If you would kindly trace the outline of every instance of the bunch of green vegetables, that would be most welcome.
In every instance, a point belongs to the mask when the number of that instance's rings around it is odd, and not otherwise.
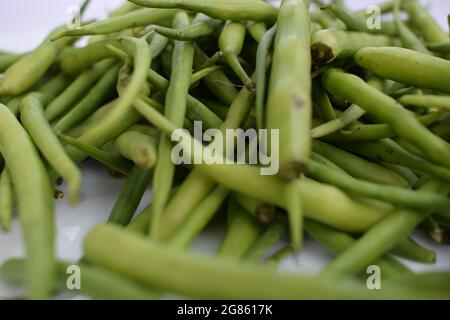
[[[24,237],[27,259],[6,261],[0,269],[2,279],[28,288],[29,298],[44,299],[64,290],[68,262],[57,261],[55,250],[54,196],[62,196],[56,185],[65,180],[70,203],[78,203],[82,176],[78,164],[89,157],[127,179],[106,223],[92,229],[84,240],[84,258],[76,263],[81,269],[81,290],[88,296],[101,299],[155,299],[170,293],[193,298],[243,299],[381,299],[450,298],[450,273],[415,274],[394,257],[401,257],[421,263],[433,263],[437,255],[409,237],[419,225],[437,242],[448,243],[450,222],[450,38],[417,0],[390,1],[378,5],[382,14],[393,13],[377,29],[368,28],[366,11],[351,12],[340,0],[328,4],[321,1],[283,0],[279,8],[263,0],[131,0],[110,14],[106,20],[89,23],[77,29],[57,28],[35,49],[25,54],[0,53],[0,160],[0,223],[7,233],[16,206]],[[177,129],[185,128],[185,144],[194,146],[191,157],[203,157],[208,147],[191,137],[194,121],[201,121],[205,129],[279,129],[279,174],[271,176],[260,175],[259,165],[195,163],[191,166],[176,166],[171,159],[173,144],[169,136]],[[318,276],[305,276],[277,271],[273,266],[289,253],[301,251],[304,232],[337,256]],[[216,257],[187,253],[192,242],[222,211],[226,211],[226,235]],[[383,277],[383,291],[367,290],[363,274],[372,263],[380,266]],[[136,212],[145,191],[151,186],[154,199],[143,212]],[[287,234],[290,244],[270,257],[271,249]],[[82,36],[90,36],[87,46],[74,46]]]

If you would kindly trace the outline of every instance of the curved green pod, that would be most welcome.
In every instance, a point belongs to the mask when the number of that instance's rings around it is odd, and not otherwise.
[[[29,297],[36,299],[46,299],[51,295],[56,274],[56,265],[54,239],[55,229],[54,220],[53,190],[49,178],[36,150],[27,134],[13,114],[4,105],[0,105],[0,150],[7,164],[17,198],[20,221],[25,239],[25,246],[29,262],[27,270],[27,276],[29,283]]]
[[[358,65],[373,72],[383,78],[410,85],[421,88],[426,88],[444,92],[450,93],[450,61],[424,54],[408,49],[392,47],[385,47],[375,48],[371,47],[361,49],[355,54],[354,59]]]

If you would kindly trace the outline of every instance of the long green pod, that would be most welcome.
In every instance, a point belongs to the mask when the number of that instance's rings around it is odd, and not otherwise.
[[[310,72],[311,68],[310,42],[311,38],[310,29],[310,21],[307,8],[303,0],[287,0],[282,2],[277,25],[277,33],[275,38],[272,71],[269,87],[267,111],[267,129],[279,129],[279,151],[280,175],[287,179],[295,179],[303,172],[305,163],[310,156],[311,142],[310,134],[312,113],[311,80]]]
[[[10,230],[13,211],[13,187],[11,181],[10,175],[7,168],[3,168],[0,177],[0,225],[2,229],[6,232]]]
[[[342,148],[350,151],[375,161],[382,161],[405,166],[409,168],[417,170],[421,172],[427,173],[446,181],[450,181],[450,170],[446,167],[436,165],[428,161],[409,152],[390,139],[384,139],[382,140],[362,143],[354,142],[338,142],[337,145]]]
[[[435,42],[426,44],[426,47],[430,50],[434,52],[450,54],[450,40],[446,40],[445,42]]]
[[[0,55],[0,73],[2,73],[8,68],[26,55],[28,53],[19,54],[15,54],[3,53],[1,54]]]
[[[418,262],[427,263],[431,264],[436,262],[436,252],[430,250],[422,246],[412,239],[412,238],[408,237],[398,243],[391,251],[394,254],[407,259]]]
[[[34,86],[42,77],[56,60],[59,53],[63,47],[67,42],[65,41],[53,42],[47,37],[39,46],[16,62],[7,69],[0,80],[0,96],[7,95],[14,96],[25,92]],[[58,28],[51,33],[57,32]]]
[[[63,146],[49,124],[45,117],[44,110],[42,103],[38,96],[31,94],[22,100],[21,109],[21,120],[22,124],[29,134],[35,144],[39,150],[44,156],[49,163],[57,172],[61,176],[68,182],[69,201],[74,204],[78,202],[82,179],[81,171],[66,153]]]
[[[177,192],[168,203],[165,209],[161,223],[161,238],[165,239],[172,235],[175,230],[179,227],[190,213],[208,194],[214,188],[215,182],[195,168],[185,180]],[[228,111],[227,117],[220,127],[223,132],[227,129],[231,129],[240,127],[252,106],[253,98],[253,94],[244,89],[242,89],[238,96],[230,107]],[[139,107],[139,112],[143,112],[147,106],[143,103],[139,103],[142,105],[134,107]]]
[[[213,164],[210,158],[204,158],[201,164],[196,164],[195,174],[188,177],[189,185],[184,184],[177,191],[176,196],[183,195],[182,199],[184,204],[188,203],[189,198],[189,205],[193,205],[192,197],[202,198],[213,188],[214,184],[211,179],[232,190],[282,207],[286,207],[285,193],[286,189],[286,181],[277,176],[266,176],[260,175],[259,168],[247,165],[231,164]],[[366,230],[390,211],[391,207],[371,207],[353,200],[336,188],[318,183],[308,179],[297,180],[298,194],[301,198],[306,216],[347,231],[358,232]],[[141,100],[136,100],[135,107],[149,121],[167,134],[171,133],[176,127],[157,111]],[[188,134],[182,132],[183,139],[178,143],[184,145],[184,150],[188,152],[194,143],[194,150],[203,150],[203,146]],[[185,219],[185,213],[181,216],[178,210],[174,216],[169,217],[178,224]],[[189,196],[180,193],[182,188],[188,186]],[[323,197],[322,201],[316,201],[316,194],[321,194]],[[192,187],[195,183],[196,190],[192,192]],[[175,227],[171,224],[169,231]],[[205,152],[201,153],[206,157]],[[185,210],[185,206],[180,207]],[[361,217],[361,212],[365,213]]]
[[[44,299],[49,297],[52,289],[55,276],[55,259],[54,236],[55,229],[53,217],[54,210],[53,203],[53,192],[48,175],[28,135],[14,116],[4,105],[0,105],[0,150],[7,164],[17,198],[19,217],[21,222],[29,264],[27,270],[27,276],[29,283],[29,297],[36,299]]]
[[[246,72],[239,60],[239,56],[242,50],[244,43],[245,39],[246,31],[245,25],[239,22],[228,22],[224,27],[220,35],[219,40],[219,49],[224,54],[224,58],[227,63],[243,84],[249,91],[255,91],[255,85],[250,77]]]
[[[390,47],[382,47],[376,48],[368,47],[360,50],[355,54],[354,58],[357,64],[362,67],[371,71],[381,77],[416,87],[432,89],[450,94],[450,61],[411,50],[402,48]]]
[[[331,4],[323,7],[320,9],[329,11],[345,24],[348,30],[378,34],[385,34],[391,36],[396,36],[396,29],[394,25],[386,22],[383,22],[380,26],[380,28],[372,28],[367,25],[366,19],[355,16],[350,12],[345,9],[341,6],[335,4]]]
[[[359,157],[353,154],[321,141],[315,140],[313,144],[313,150],[317,153],[331,161],[352,175],[353,177],[381,184],[392,185],[403,187],[408,187],[409,185],[404,179],[394,172],[375,163]]]
[[[187,10],[191,10],[196,12],[200,12],[213,18],[221,20],[231,20],[236,21],[247,20],[271,22],[276,22],[278,10],[272,4],[257,0],[202,0],[172,0],[168,1],[164,0],[130,0],[130,2],[146,7],[157,8],[174,8]]]
[[[104,74],[83,99],[53,125],[54,130],[59,133],[64,133],[78,124],[88,117],[97,108],[103,104],[110,94],[111,90],[115,87],[117,80],[120,66],[116,65],[111,68]]]
[[[387,124],[364,124],[359,122],[355,122],[344,129],[338,132],[326,136],[326,139],[330,141],[374,141],[397,136],[397,134],[393,128]],[[430,112],[429,114],[423,115],[416,118],[425,126],[429,126],[438,121],[440,117],[442,117],[443,112]]]
[[[68,36],[96,35],[114,33],[126,29],[147,26],[165,20],[172,18],[177,11],[168,9],[157,9],[150,8],[146,9],[141,9],[130,12],[123,15],[112,17],[102,21],[97,21],[81,27],[68,30],[57,34],[51,39],[56,40]]]
[[[127,178],[120,194],[111,211],[108,221],[114,223],[125,226],[130,222],[138,207],[145,192],[151,181],[153,173],[150,169],[135,166],[130,172]]]
[[[411,106],[427,108],[435,108],[450,111],[450,96],[446,95],[447,96],[431,95],[404,95],[397,101],[406,106]]]
[[[336,118],[336,113],[331,102],[327,92],[324,89],[320,81],[316,79],[313,82],[312,94],[315,108],[314,111],[314,115],[317,117],[323,118],[323,120],[331,121]]]
[[[157,161],[157,139],[153,137],[147,135],[136,131],[129,130],[121,134],[115,141],[115,145],[119,153],[125,158],[133,161],[137,165],[143,168],[150,169],[154,167]]]
[[[62,141],[82,151],[88,155],[92,158],[100,162],[108,167],[125,175],[129,173],[133,167],[133,163],[122,158],[116,156],[101,149],[95,147],[82,141],[72,137],[65,135],[59,135]]]
[[[288,273],[284,274],[266,266],[239,263],[231,259],[214,259],[206,256],[196,255],[189,255],[148,241],[143,237],[110,225],[102,225],[92,229],[84,241],[84,248],[87,258],[94,263],[147,285],[192,298],[221,299],[239,298],[244,299],[310,299],[379,298],[412,298],[425,297],[429,298],[448,297],[448,293],[435,293],[431,290],[410,290],[409,286],[393,287],[386,286],[381,295],[379,291],[349,287],[343,290],[340,286],[336,287],[334,283],[328,283]]]
[[[367,232],[350,247],[331,263],[325,269],[321,274],[321,278],[326,278],[334,280],[342,280],[349,275],[359,271],[396,245],[400,241],[409,235],[412,230],[432,212],[432,210],[416,211],[404,209],[399,209],[387,216]],[[443,194],[449,193],[449,186],[435,180],[430,180],[420,189],[425,191],[436,192]]]
[[[411,114],[393,99],[367,84],[360,78],[356,76],[348,74],[338,70],[333,69],[326,72],[323,77],[322,81],[326,89],[335,95],[347,98],[378,118],[391,126],[398,134],[398,135],[423,150],[429,159],[439,164],[450,167],[450,145],[440,138],[436,136],[424,126]]]
[[[185,116],[193,66],[194,50],[192,43],[181,41],[175,41],[172,61],[173,67],[171,77],[171,82],[167,90],[166,96],[165,113],[168,119],[174,123],[177,127],[182,128]],[[153,181],[153,185],[158,186],[153,192],[153,214],[149,228],[149,236],[153,239],[159,239],[159,235],[161,226],[161,217],[168,200],[173,181],[175,166],[172,159],[172,144],[168,136],[163,134],[160,138],[158,153],[158,160],[156,164]],[[189,16],[184,12],[180,12],[175,15],[173,24],[176,29],[184,28],[190,25]]]
[[[153,60],[160,56],[169,43],[170,41],[169,39],[159,34],[154,34],[152,37],[151,41],[149,43],[149,49],[151,53],[152,57]]]
[[[277,29],[276,24],[266,32],[261,38],[259,42],[257,50],[256,63],[256,82],[255,80],[256,92],[255,105],[257,117],[257,126],[260,130],[264,128],[265,120],[265,101],[266,97],[267,75],[267,64],[269,52],[274,42],[275,36]]]
[[[243,208],[233,199],[230,199],[228,203],[227,222],[227,231],[224,239],[217,253],[217,256],[237,259],[241,258],[254,242],[257,238],[259,234],[259,225],[257,220]]]
[[[350,235],[341,231],[329,227],[317,222],[310,220],[305,220],[305,229],[307,233],[317,241],[323,245],[334,254],[339,255],[353,245],[357,240]],[[390,256],[388,255],[384,255],[372,263],[379,266],[383,275],[387,277],[393,277],[408,274],[412,274],[412,271]]]
[[[146,40],[128,37],[119,39],[121,48],[133,57],[134,64],[134,68],[128,84],[122,91],[111,112],[107,113],[102,122],[87,133],[80,137],[82,141],[96,146],[100,146],[124,132],[130,126],[138,121],[142,117],[131,107],[134,101],[138,96],[144,83],[146,83],[147,71],[150,67],[151,61],[151,57]],[[69,153],[76,163],[85,158],[86,155],[78,150],[72,148]]]
[[[448,41],[449,37],[448,33],[441,28],[441,27],[436,21],[430,14],[428,10],[421,4],[417,1],[409,1],[403,6],[409,15],[412,26],[416,28],[424,37],[427,42],[435,42]]]
[[[431,54],[426,47],[414,33],[403,21],[400,14],[400,10],[402,5],[402,0],[395,0],[394,18],[395,24],[397,28],[397,32],[400,39],[403,47],[420,52],[424,54]]]
[[[224,203],[230,192],[227,188],[218,186],[196,207],[184,223],[178,228],[176,233],[166,242],[168,246],[176,248],[185,248],[190,245],[196,236],[207,226],[221,206]]]
[[[48,121],[52,121],[72,107],[74,102],[78,100],[83,94],[87,92],[98,79],[111,67],[112,61],[104,61],[106,62],[101,62],[93,67],[93,68],[82,73],[57,97],[45,108],[45,114]]]
[[[309,160],[307,167],[307,175],[316,180],[333,185],[348,192],[362,196],[392,203],[396,205],[401,206],[419,209],[426,209],[433,208],[437,209],[450,207],[450,201],[447,197],[438,195],[431,192],[414,191],[398,187],[377,184],[356,179],[352,177],[329,168],[313,160]]]
[[[57,283],[55,283],[55,288],[58,292],[66,289],[70,277],[75,274],[80,274],[80,287],[79,292],[93,299],[112,300],[144,300],[155,299],[159,296],[156,292],[138,283],[102,267],[86,263],[81,263],[71,264],[64,262],[58,262],[57,270],[58,274]],[[5,262],[0,268],[0,278],[4,281],[8,283],[20,286],[26,284],[26,280],[23,275],[23,271],[27,269],[27,264],[26,260],[12,259]]]
[[[383,47],[392,45],[393,41],[390,37],[383,35],[376,35],[363,32],[358,32],[330,29],[332,30],[322,30],[313,34],[311,42],[312,43],[311,52],[314,61],[322,64],[329,63],[337,59],[352,57],[359,49],[367,47]]]

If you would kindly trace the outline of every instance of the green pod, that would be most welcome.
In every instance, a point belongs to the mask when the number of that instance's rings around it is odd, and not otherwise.
[[[356,179],[348,175],[332,169],[311,159],[307,166],[307,175],[315,180],[336,186],[345,191],[365,197],[380,200],[400,206],[421,209],[428,209],[433,208],[437,209],[450,208],[450,199],[430,192],[417,191],[409,190],[404,188],[377,184]]]
[[[248,21],[246,24],[247,29],[249,33],[253,38],[255,41],[259,43],[264,35],[268,30],[266,24],[262,22]]]
[[[224,27],[219,38],[219,48],[221,52],[222,52],[227,63],[234,72],[239,78],[244,85],[249,91],[255,91],[255,86],[252,80],[248,75],[242,66],[239,60],[239,56],[242,50],[244,43],[245,39],[246,31],[245,25],[239,22],[228,22]]]
[[[304,1],[296,0],[283,1],[280,11],[277,26],[277,31],[274,44],[274,50],[271,76],[269,86],[267,108],[267,129],[274,129],[279,130],[279,140],[270,144],[279,143],[279,153],[280,175],[287,179],[295,179],[300,176],[304,169],[304,166],[310,155],[311,145],[310,131],[312,118],[311,75],[311,64],[310,43],[311,39],[310,28],[310,21],[307,8]]]
[[[13,187],[11,181],[10,175],[7,168],[3,168],[0,177],[0,225],[2,229],[6,232],[10,230],[14,204],[13,203],[14,199],[13,198]]]
[[[136,131],[127,131],[120,135],[115,141],[115,145],[119,153],[125,158],[133,161],[137,165],[143,168],[149,169],[154,167],[156,163],[157,159],[156,147],[157,145],[157,140],[153,137],[140,133]]]
[[[350,153],[328,144],[317,140],[315,140],[313,144],[313,151],[328,159],[355,177],[361,179],[382,184],[399,186],[402,187],[408,187],[409,185],[406,181],[397,174],[375,163],[366,160]]]
[[[180,205],[178,201],[183,200],[183,207],[170,215],[171,223],[169,227],[165,227],[173,232],[173,228],[186,218],[186,213],[180,210],[186,210],[186,204],[196,205],[195,201],[201,201],[214,186],[214,181],[237,192],[286,208],[286,181],[277,176],[265,176],[260,174],[259,168],[249,165],[227,164],[209,164],[211,159],[205,158],[190,175],[176,193],[177,201],[169,203],[172,209]],[[328,186],[306,179],[301,179],[294,182],[303,205],[306,216],[349,232],[360,232],[366,230],[388,213],[392,209],[385,206],[372,207],[355,201],[336,188]],[[138,111],[150,122],[168,135],[178,128],[175,126],[157,111],[150,107],[142,101],[138,101],[134,104]],[[182,144],[186,146],[185,151],[189,151],[193,144],[193,149],[203,151],[203,145],[188,134],[183,134]],[[180,191],[188,186],[189,198],[185,192]],[[317,201],[317,193],[323,196],[322,201]],[[220,163],[226,163],[223,158]],[[192,157],[196,155],[186,154]],[[199,153],[196,157],[202,157]],[[365,213],[361,217],[361,212]],[[195,184],[195,188],[191,187]]]
[[[220,21],[211,18],[200,13],[196,16],[191,25],[184,28],[178,29],[169,28],[160,26],[152,26],[150,30],[153,30],[159,34],[170,39],[184,41],[193,41],[203,37],[210,36],[216,29],[219,25]]]
[[[392,253],[401,257],[407,259],[418,262],[426,263],[431,264],[436,262],[436,253],[422,246],[412,239],[412,238],[408,237],[401,241],[391,250],[391,254]]]
[[[424,37],[427,42],[436,42],[447,41],[449,40],[449,36],[447,32],[443,30],[430,14],[427,9],[417,1],[410,1],[405,3],[404,7],[409,15],[412,26],[419,30]]]
[[[356,53],[354,59],[358,65],[373,72],[383,78],[392,80],[416,87],[432,89],[443,92],[450,93],[450,61],[431,56],[407,49],[391,47],[382,47],[378,48],[363,48]]]
[[[17,199],[19,216],[25,241],[25,246],[29,263],[27,270],[27,278],[29,285],[29,297],[35,299],[44,299],[49,298],[54,283],[56,272],[54,238],[55,231],[54,220],[53,191],[49,178],[36,150],[27,134],[15,117],[5,106],[0,105],[0,150],[7,164]]]
[[[108,18],[108,19],[101,21],[97,21],[83,26],[79,28],[68,30],[57,34],[51,39],[56,40],[68,36],[75,36],[92,35],[107,34],[121,31],[125,29],[132,28],[143,27],[169,19],[173,17],[177,10],[163,9],[151,9],[143,9],[135,10],[125,14]]]
[[[446,40],[448,41],[442,42],[437,42],[426,44],[426,47],[430,50],[434,52],[441,53],[450,54],[450,41]]]
[[[66,143],[82,151],[88,155],[92,158],[112,169],[126,175],[130,172],[133,166],[133,163],[122,158],[114,155],[101,149],[95,147],[91,145],[69,136],[63,135],[58,136]]]
[[[63,72],[70,75],[75,75],[90,67],[95,63],[105,59],[113,57],[112,52],[108,49],[108,45],[113,45],[117,46],[119,44],[117,40],[103,40],[88,45],[82,48],[72,48],[67,50],[62,53],[60,60],[60,66]]]
[[[145,192],[151,181],[153,173],[150,169],[135,166],[129,173],[125,183],[121,192],[111,211],[108,222],[125,226],[129,224],[139,205]]]
[[[313,60],[319,63],[329,63],[336,59],[347,58],[353,56],[359,49],[367,47],[381,47],[390,46],[393,42],[390,37],[383,35],[377,35],[361,32],[357,32],[338,30],[322,30],[313,34],[311,42],[312,43],[311,50]]]
[[[403,95],[398,101],[402,104],[406,106],[411,106],[427,108],[433,108],[442,109],[450,111],[450,96],[426,95]]]
[[[27,53],[19,54],[13,54],[4,53],[0,54],[0,73],[2,73],[8,68],[15,63],[27,55]]]
[[[187,248],[192,242],[211,221],[220,208],[220,206],[224,203],[230,192],[229,190],[218,185],[208,196],[195,207],[186,221],[181,225],[167,242],[167,245],[174,248]]]
[[[407,151],[392,140],[388,139],[384,139],[382,140],[362,143],[354,142],[342,142],[335,143],[340,147],[375,161],[382,161],[405,166],[440,178],[446,181],[450,181],[450,170],[446,167],[436,165]]]
[[[395,100],[367,84],[360,78],[336,69],[331,69],[325,73],[322,79],[325,88],[334,95],[344,97],[355,103],[365,110],[391,126],[395,130],[398,135],[421,149],[427,157],[436,163],[449,167],[450,165],[450,145],[440,138],[436,136],[425,127],[410,113],[399,104]],[[377,48],[361,49],[357,55],[365,50],[378,50]],[[386,56],[381,56],[382,59]]]
[[[118,77],[119,65],[116,65],[109,69],[99,80],[86,96],[67,113],[52,126],[54,130],[59,133],[64,133],[88,117],[94,111],[105,102],[111,91],[115,86]]]
[[[246,260],[253,261],[257,261],[263,257],[273,246],[279,242],[287,230],[287,226],[286,219],[281,216],[277,216],[273,223],[269,224],[260,236],[245,253],[244,258]]]
[[[435,298],[448,298],[448,293],[442,292],[435,293],[425,286],[412,290],[408,285],[396,286],[388,286],[383,290],[369,290],[351,285],[344,288],[336,287],[335,284],[315,279],[309,279],[300,275],[279,272],[270,267],[251,264],[243,264],[230,259],[220,259],[199,255],[191,255],[175,250],[169,250],[165,247],[149,241],[143,237],[123,230],[113,225],[102,225],[92,229],[85,239],[84,248],[87,258],[94,263],[151,287],[157,287],[169,292],[192,298],[215,299],[307,299],[382,298],[416,298],[420,297]],[[125,254],[128,259],[122,259]]]
[[[271,23],[276,22],[278,10],[272,4],[257,0],[202,0],[172,0],[168,1],[164,0],[129,0],[134,3],[145,7],[158,8],[174,8],[199,12],[216,19],[238,21],[247,20],[271,22]]]
[[[352,274],[360,271],[366,266],[370,264],[409,235],[419,223],[426,219],[432,210],[417,211],[404,209],[399,209],[387,216],[362,236],[358,240],[322,271],[320,278],[336,281],[343,280],[348,276]],[[436,180],[429,180],[420,190],[445,194],[450,190],[448,186]]]
[[[14,96],[25,92],[38,82],[56,59],[58,52],[58,47],[52,43],[46,42],[8,68],[0,80],[0,95],[7,95]]]
[[[217,256],[222,257],[237,259],[241,258],[254,242],[257,238],[259,234],[259,225],[256,219],[237,203],[235,200],[231,199],[228,203],[227,222],[227,231],[224,239],[217,253]]]
[[[111,61],[104,61],[106,62],[101,62],[93,67],[93,68],[82,73],[57,97],[46,107],[45,112],[46,117],[48,121],[52,121],[65,112],[69,108],[86,92],[91,88],[94,84],[111,66],[113,62]]]
[[[21,115],[21,120],[22,124],[29,134],[35,144],[50,164],[64,179],[68,181],[69,198],[71,203],[78,202],[82,179],[80,170],[78,168],[67,155],[64,148],[51,128],[45,117],[42,103],[38,97],[34,95],[28,95],[22,102],[20,109]]]
[[[189,42],[179,41],[175,41],[172,60],[172,66],[171,81],[167,89],[164,112],[166,117],[175,124],[178,128],[182,128],[184,119],[185,119],[193,66],[194,52],[193,44]],[[158,156],[158,160],[156,164],[153,180],[153,185],[158,186],[154,191],[153,198],[153,214],[149,228],[149,235],[153,240],[160,239],[161,217],[169,197],[173,182],[175,171],[175,166],[172,156],[172,143],[168,136],[162,134],[159,141]],[[181,11],[175,15],[173,23],[175,29],[181,29],[190,25],[189,17],[186,12]]]
[[[334,254],[339,255],[354,244],[357,241],[350,235],[341,231],[332,228],[311,220],[305,220],[305,230],[312,238],[324,246]],[[412,271],[402,264],[388,255],[384,255],[378,259],[372,264],[378,265],[382,271],[382,274],[387,277],[393,277],[408,274],[412,274]]]

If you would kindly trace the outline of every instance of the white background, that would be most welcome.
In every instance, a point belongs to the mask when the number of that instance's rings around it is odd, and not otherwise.
[[[106,220],[123,183],[123,179],[116,179],[107,174],[104,168],[98,166],[91,161],[87,161],[82,166],[84,177],[82,202],[77,207],[69,207],[64,200],[56,202],[56,215],[58,231],[57,238],[57,247],[59,258],[75,262],[81,255],[81,248],[84,235],[95,224]],[[52,28],[65,22],[68,17],[66,10],[71,5],[80,4],[74,0],[0,0],[0,50],[6,50],[16,52],[22,52],[34,48],[47,34]],[[311,273],[315,273],[333,258],[329,253],[307,237],[304,250],[301,255],[288,258],[281,264],[286,269]],[[19,224],[15,219],[11,232],[7,234],[0,232],[0,263],[9,258],[23,255],[23,249]],[[449,247],[436,245],[418,231],[417,236],[420,242],[428,247],[438,251],[438,261],[433,267],[414,263],[406,263],[416,271],[443,269],[449,269],[450,263],[450,252]],[[218,226],[212,226],[204,235],[195,241],[194,250],[214,251],[220,242],[222,231]],[[86,15],[87,19],[106,17],[109,11],[121,4],[123,0],[92,0]],[[441,25],[447,27],[447,15],[450,11],[450,0],[430,0],[425,2]],[[4,284],[0,283],[0,298],[21,296],[21,292]],[[364,8],[369,5],[378,3],[378,0],[358,1],[348,1],[354,9]],[[148,193],[144,200],[145,204],[149,202],[150,197]]]

